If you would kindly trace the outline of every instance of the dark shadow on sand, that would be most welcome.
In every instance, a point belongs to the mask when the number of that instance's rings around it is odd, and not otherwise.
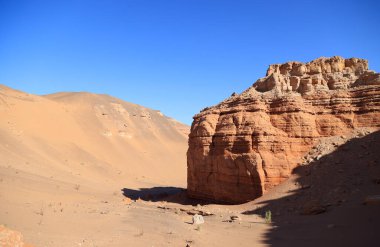
[[[260,207],[244,212],[244,214],[258,214],[264,216],[266,211],[271,210],[273,228],[264,235],[264,242],[270,246],[379,246],[380,226],[380,205],[362,205],[367,195],[380,195],[380,131],[362,137],[353,139],[342,145],[333,152],[305,166],[298,167],[293,173],[300,176],[296,181],[302,188],[294,191],[288,196],[263,202]]]
[[[138,190],[130,189],[126,188],[122,189],[123,195],[133,200],[141,199],[142,200],[148,200],[156,202],[156,201],[160,201],[169,196],[181,193],[185,191],[185,189],[176,187],[153,187],[151,188],[141,188]]]
[[[187,194],[186,189],[178,187],[154,187],[150,188],[145,188],[135,189],[123,188],[122,191],[123,195],[133,200],[137,200],[139,199],[144,201],[159,202],[168,202],[175,203],[183,205],[191,205],[195,206],[199,204],[201,205],[214,204],[216,203],[212,201],[193,199],[188,197]]]

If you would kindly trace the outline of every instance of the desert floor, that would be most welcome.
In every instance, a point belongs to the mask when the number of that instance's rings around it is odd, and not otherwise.
[[[298,168],[290,179],[260,198],[242,205],[223,205],[188,199],[182,185],[143,184],[135,180],[130,187],[127,181],[124,187],[112,188],[105,185],[101,188],[77,187],[60,183],[52,179],[44,181],[40,178],[29,177],[21,171],[8,167],[1,167],[1,194],[0,217],[7,226],[23,233],[26,241],[36,246],[223,246],[376,246],[380,225],[380,213],[378,204],[365,203],[368,196],[379,194],[379,154],[376,143],[380,142],[380,132],[375,132],[363,137],[334,139],[327,140],[311,152],[310,156],[323,153],[323,157]],[[205,224],[198,226],[191,224],[193,213],[204,214]],[[272,223],[268,225],[262,217],[268,209],[272,211]],[[337,149],[333,148],[337,141],[344,143]],[[231,216],[239,216],[240,220],[230,221]],[[141,188],[132,188],[138,183]]]

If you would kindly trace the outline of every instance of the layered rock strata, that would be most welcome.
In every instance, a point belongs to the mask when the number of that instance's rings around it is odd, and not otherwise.
[[[380,74],[368,70],[368,62],[363,59],[354,58],[346,59],[336,56],[329,58],[319,58],[308,63],[294,62],[270,65],[264,78],[259,79],[249,88],[241,94],[235,94],[217,105],[203,110],[195,116],[189,137],[189,148],[187,153],[188,175],[188,196],[195,198],[201,198],[230,203],[242,203],[257,198],[289,177],[293,169],[301,163],[301,159],[317,142],[318,138],[345,134],[359,127],[369,127],[380,128]]]

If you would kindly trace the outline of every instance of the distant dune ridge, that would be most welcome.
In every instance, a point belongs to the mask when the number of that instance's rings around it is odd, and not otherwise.
[[[337,56],[329,58],[319,58],[308,63],[294,62],[270,65],[265,77],[259,79],[249,88],[239,95],[235,94],[217,105],[205,109],[195,116],[189,138],[188,161],[188,193],[190,197],[211,199],[231,203],[239,203],[246,202],[261,196],[272,188],[290,177],[292,170],[303,162],[302,158],[322,137],[337,136],[350,133],[357,128],[369,127],[375,130],[380,128],[380,74],[368,69],[368,62],[363,59],[354,58],[346,59]]]

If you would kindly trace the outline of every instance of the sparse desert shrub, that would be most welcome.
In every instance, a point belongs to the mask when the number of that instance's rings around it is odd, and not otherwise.
[[[43,216],[44,214],[44,208],[45,207],[41,206],[40,210],[36,211],[35,213],[38,215]]]
[[[272,222],[272,214],[270,210],[267,210],[265,213],[265,222],[269,224],[270,223]]]
[[[137,237],[142,237],[144,235],[144,231],[142,229],[134,236]]]
[[[79,191],[80,187],[80,185],[79,184],[75,184],[74,187],[75,190]]]

